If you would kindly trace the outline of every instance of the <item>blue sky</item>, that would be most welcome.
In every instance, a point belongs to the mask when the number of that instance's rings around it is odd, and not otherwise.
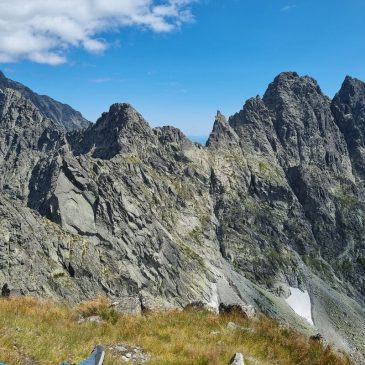
[[[169,6],[152,12],[162,14],[160,18],[151,18],[151,14],[145,14],[142,21],[133,14],[127,14],[133,21],[114,22],[112,29],[104,25],[95,27],[91,37],[75,40],[66,35],[58,38],[60,45],[53,38],[51,46],[42,45],[41,51],[22,53],[16,48],[4,48],[8,35],[0,28],[0,67],[7,76],[23,83],[40,93],[49,95],[78,109],[93,122],[115,102],[131,102],[153,126],[172,125],[179,127],[188,135],[208,135],[211,130],[215,114],[218,109],[228,116],[240,110],[246,99],[264,92],[268,84],[281,71],[295,71],[315,77],[325,93],[331,96],[338,90],[345,76],[349,75],[365,80],[365,0],[359,0],[229,0],[208,0],[186,1],[167,0],[154,2],[158,6],[168,2]],[[163,17],[174,6],[174,15]],[[12,21],[11,26],[17,27],[16,20]],[[55,55],[49,53],[49,49],[55,50]],[[20,31],[20,38],[27,35]],[[53,12],[47,15],[52,20]],[[36,3],[40,0],[27,0]]]

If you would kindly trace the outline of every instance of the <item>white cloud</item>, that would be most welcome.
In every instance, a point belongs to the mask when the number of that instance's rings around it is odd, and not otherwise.
[[[283,12],[289,11],[295,8],[297,6],[295,5],[287,5],[281,8],[282,13]]]
[[[178,27],[183,23],[191,21],[193,17],[189,5],[196,0],[0,0],[0,62],[12,62],[25,59],[40,63],[56,65],[67,62],[67,50],[71,47],[80,47],[89,52],[98,53],[103,52],[108,46],[105,41],[99,38],[102,32],[112,31],[124,26],[138,26],[150,29],[155,32],[169,32]]]

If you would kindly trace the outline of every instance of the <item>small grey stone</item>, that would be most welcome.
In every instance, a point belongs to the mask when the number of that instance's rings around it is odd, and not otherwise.
[[[244,365],[244,358],[242,353],[236,353],[232,358],[229,363],[229,365]]]
[[[78,324],[83,324],[81,323],[89,322],[93,323],[100,324],[103,322],[102,318],[99,316],[91,316],[89,317],[81,318],[78,320]]]
[[[227,325],[227,329],[232,330],[236,330],[241,328],[240,326],[233,322],[229,322]]]

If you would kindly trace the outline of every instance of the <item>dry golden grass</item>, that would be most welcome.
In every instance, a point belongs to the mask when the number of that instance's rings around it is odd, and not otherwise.
[[[75,308],[49,301],[42,301],[30,298],[0,299],[0,360],[10,365],[38,364],[47,365],[56,365],[65,360],[75,364],[86,357],[95,345],[100,344],[105,346],[124,343],[141,346],[152,356],[149,365],[213,365],[228,364],[230,357],[236,352],[243,352],[248,359],[245,363],[249,365],[255,363],[250,359],[256,359],[256,364],[305,365],[346,365],[351,363],[343,356],[290,330],[281,328],[277,323],[264,317],[257,320],[249,321],[236,314],[220,316],[208,312],[191,310],[180,312],[148,313],[142,316],[117,315],[108,305],[106,300],[102,298],[82,304]],[[86,322],[80,325],[76,323],[80,314],[89,315],[100,315],[105,321],[101,324]],[[107,365],[126,364],[108,353],[106,360]],[[234,322],[244,329],[232,330],[227,329],[228,322]]]

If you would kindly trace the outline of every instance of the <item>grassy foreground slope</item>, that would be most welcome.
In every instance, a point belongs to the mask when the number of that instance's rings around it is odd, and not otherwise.
[[[228,364],[230,358],[236,352],[243,352],[247,360],[244,364],[317,365],[340,365],[351,364],[347,358],[316,342],[310,340],[264,317],[254,320],[247,320],[238,314],[218,315],[203,311],[188,310],[180,312],[149,313],[139,316],[118,315],[102,297],[73,308],[62,304],[28,298],[0,299],[0,360],[10,365],[55,365],[65,361],[76,363],[87,356],[95,345],[100,344],[106,346],[125,343],[142,347],[151,356],[150,365],[208,365]],[[101,323],[85,322],[79,325],[77,320],[82,316],[99,315],[104,319]],[[107,351],[106,365],[126,364]],[[234,329],[227,325],[233,321],[238,327]]]

